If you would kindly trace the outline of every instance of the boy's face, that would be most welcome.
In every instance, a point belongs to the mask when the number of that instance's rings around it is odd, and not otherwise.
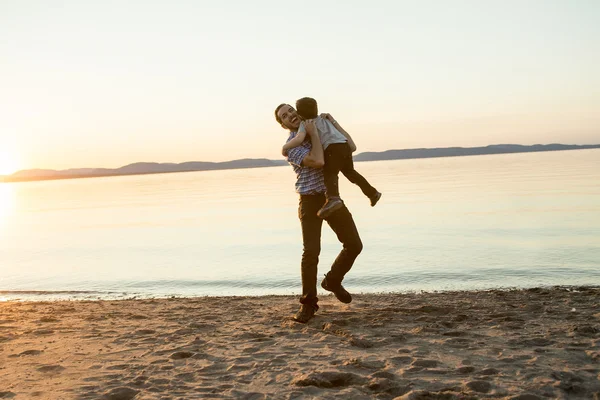
[[[278,116],[282,122],[288,129],[293,130],[297,130],[299,126],[301,121],[296,111],[293,107],[289,105],[285,105],[278,110]]]

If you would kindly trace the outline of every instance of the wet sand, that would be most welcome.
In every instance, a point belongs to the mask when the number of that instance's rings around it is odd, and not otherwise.
[[[531,289],[527,290],[355,295],[353,303],[345,306],[329,295],[321,298],[321,309],[307,325],[290,320],[298,307],[297,298],[289,296],[154,299],[142,300],[60,302],[0,302],[0,399],[204,399],[209,398],[280,399],[600,399],[600,287]]]

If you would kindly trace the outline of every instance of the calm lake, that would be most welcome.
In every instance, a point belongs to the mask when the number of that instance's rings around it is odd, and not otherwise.
[[[0,299],[79,299],[215,295],[299,294],[300,288],[301,231],[297,214],[298,198],[294,191],[295,176],[290,166],[281,167],[4,184],[0,184]],[[384,194],[379,204],[373,209],[357,187],[340,177],[342,197],[354,216],[365,247],[344,283],[351,292],[427,291],[567,285],[600,285],[600,149],[569,151],[356,163],[356,169]],[[322,278],[341,247],[332,231],[324,224],[319,273]]]

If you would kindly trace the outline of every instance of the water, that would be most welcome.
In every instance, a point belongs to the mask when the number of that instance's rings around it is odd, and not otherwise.
[[[217,295],[299,294],[301,238],[292,168],[286,167],[36,182],[0,185],[0,299],[110,298]],[[600,285],[600,150],[572,151],[356,163],[357,169],[385,194],[379,204],[373,209],[358,188],[341,179],[341,194],[355,217],[365,248],[345,282],[353,292],[478,289],[559,285]],[[325,226],[319,273],[325,273],[341,247],[332,232]]]

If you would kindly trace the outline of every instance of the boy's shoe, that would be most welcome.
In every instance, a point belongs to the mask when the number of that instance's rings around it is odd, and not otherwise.
[[[327,280],[327,275],[326,275],[321,284],[322,288],[333,293],[340,302],[348,304],[352,301],[352,297],[350,293],[340,284],[338,285],[334,285],[330,284]]]
[[[376,192],[370,199],[371,203],[370,203],[372,207],[375,206],[380,199],[382,195],[382,193],[380,192]]]
[[[327,200],[327,201],[323,207],[317,212],[317,214],[320,218],[324,219],[331,215],[334,212],[338,210],[343,207],[344,204],[340,197],[332,197],[328,199]]]
[[[302,323],[306,323],[311,319],[313,318],[315,313],[318,309],[314,306],[309,304],[302,304],[299,310],[295,315],[293,318],[294,321]]]

